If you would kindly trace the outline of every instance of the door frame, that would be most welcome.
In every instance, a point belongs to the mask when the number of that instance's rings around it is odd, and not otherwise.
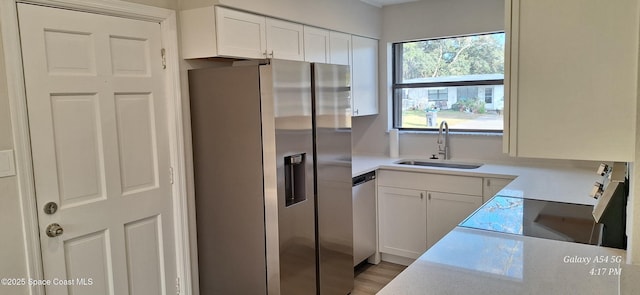
[[[173,170],[172,198],[174,219],[177,278],[176,287],[179,294],[193,295],[191,256],[189,229],[187,178],[187,154],[185,150],[185,135],[183,127],[184,118],[182,113],[184,102],[181,93],[181,84],[178,45],[176,12],[172,10],[116,0],[1,0],[0,5],[0,23],[4,53],[12,128],[12,136],[15,152],[16,172],[21,210],[21,225],[24,235],[24,248],[26,259],[27,277],[33,279],[44,279],[41,254],[37,211],[26,98],[25,83],[17,11],[17,3],[37,4],[52,7],[140,20],[156,22],[161,25],[162,45],[165,50],[166,62],[165,74],[167,102],[170,149],[170,164]],[[29,286],[29,293],[35,295],[45,294],[44,286]],[[157,52],[157,62],[161,62],[161,54]]]

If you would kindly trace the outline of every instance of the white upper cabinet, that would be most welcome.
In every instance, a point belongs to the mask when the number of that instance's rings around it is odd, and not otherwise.
[[[329,61],[329,48],[330,40],[329,36],[330,34],[329,30],[306,26],[304,26],[304,53],[305,61],[311,62],[328,63]]]
[[[378,114],[378,40],[331,31],[330,34],[330,41],[329,45],[330,49],[329,62],[333,64],[351,65],[352,90],[352,116],[359,116]]]
[[[545,158],[616,161],[628,162],[634,160],[638,69],[638,0],[600,1],[568,0],[506,0],[506,35],[505,94],[505,136],[504,148],[511,156]]]
[[[354,116],[374,115],[378,113],[378,40],[353,35],[352,39],[352,107]]]
[[[201,58],[222,56],[227,57],[265,58],[267,53],[266,36],[266,17],[212,6],[181,11],[182,56],[186,58]]]
[[[351,35],[343,33],[336,32],[330,31],[330,55],[329,63],[334,64],[347,65],[351,65],[351,49],[352,51],[351,42]]]
[[[268,57],[272,58],[281,59],[303,61],[304,59],[304,40],[303,25],[270,18],[266,18],[266,39]]]
[[[216,6],[216,18],[218,45],[218,55],[225,56],[241,56],[253,58],[259,58],[264,57],[266,46],[266,34],[265,17],[227,9]]]
[[[185,59],[216,57],[245,58],[254,59],[271,58],[346,65],[350,66],[352,91],[352,116],[359,116],[378,114],[378,40],[308,26],[217,6],[211,6],[180,11],[182,54]]]
[[[274,58],[292,60],[304,60],[304,48],[303,25],[221,7],[216,6],[181,11],[182,54],[184,58],[228,57],[249,58]]]

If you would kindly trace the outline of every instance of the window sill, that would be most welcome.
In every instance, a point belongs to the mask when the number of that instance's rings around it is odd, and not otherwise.
[[[457,131],[449,131],[450,136],[451,135],[476,136],[478,136],[502,137],[503,136],[503,132],[479,132]],[[424,130],[399,130],[398,133],[401,134],[433,134],[437,135],[439,133],[438,131]],[[389,132],[388,130],[387,133]]]

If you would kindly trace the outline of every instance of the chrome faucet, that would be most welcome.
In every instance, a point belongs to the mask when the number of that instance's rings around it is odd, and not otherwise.
[[[440,124],[437,142],[438,146],[438,153],[439,155],[443,155],[443,159],[446,160],[450,158],[449,149],[449,127],[447,122],[443,120]],[[445,134],[443,139],[443,130]]]

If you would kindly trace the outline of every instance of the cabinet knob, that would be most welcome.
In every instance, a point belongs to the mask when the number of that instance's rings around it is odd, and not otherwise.
[[[422,200],[424,196],[423,193],[420,193],[420,197]]]
[[[491,186],[491,182],[490,179],[487,179],[487,186]]]
[[[431,200],[431,193],[429,193],[428,196],[428,200]]]

